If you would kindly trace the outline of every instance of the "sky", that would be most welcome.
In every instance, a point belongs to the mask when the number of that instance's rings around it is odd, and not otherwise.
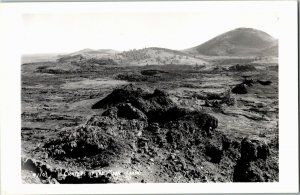
[[[39,12],[34,11],[22,14],[23,28],[23,53],[63,53],[72,52],[86,48],[97,49],[112,49],[120,51],[132,49],[138,49],[148,47],[161,47],[178,50],[193,47],[201,44],[216,36],[233,29],[243,27],[259,29],[267,33],[276,38],[278,37],[279,20],[278,7],[274,1],[261,3],[250,4],[246,2],[216,2],[211,3],[191,2],[184,4],[180,4],[172,2],[156,3],[131,3],[108,4],[110,5],[98,3],[96,6],[88,6],[84,5],[81,10],[79,6],[59,7],[58,11],[52,11],[58,7],[52,6]]]

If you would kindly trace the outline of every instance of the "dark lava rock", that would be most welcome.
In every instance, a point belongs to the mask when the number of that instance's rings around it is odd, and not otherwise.
[[[269,166],[267,162],[266,161],[267,157],[270,155],[269,146],[262,140],[258,138],[253,137],[251,138],[244,138],[241,143],[241,157],[237,162],[236,166],[234,167],[233,180],[233,181],[238,182],[264,182],[269,180],[268,167]]]
[[[131,84],[123,86],[122,87],[114,90],[113,90],[111,94],[108,95],[104,98],[92,106],[92,109],[107,108],[112,106],[116,106],[118,104],[122,103],[131,102],[140,97],[142,97],[148,94],[146,91]]]
[[[157,90],[154,90],[153,94],[148,95],[144,97],[144,104],[142,105],[138,104],[136,105],[133,103],[136,107],[140,109],[145,113],[146,113],[149,118],[148,113],[154,111],[159,111],[167,110],[171,108],[176,106],[176,105],[170,98],[168,94],[164,91],[156,89]],[[146,108],[146,109],[143,108],[147,107]]]
[[[152,76],[156,75],[160,73],[167,73],[165,71],[150,69],[148,70],[142,70],[141,73],[143,75]]]
[[[171,130],[167,132],[166,135],[166,141],[171,144],[182,143],[183,143],[184,139],[183,141],[183,136],[181,132],[179,131],[177,131]]]
[[[182,108],[175,106],[168,109],[165,109],[151,110],[148,114],[149,121],[153,121],[161,123],[166,123],[172,121],[186,121],[194,124],[201,129],[208,133],[211,133],[218,125],[218,120],[214,117],[213,116],[203,112],[190,110],[185,108]]]
[[[153,110],[166,109],[175,106],[175,104],[169,97],[167,93],[161,90],[156,89],[153,93],[150,93],[146,90],[135,86],[131,84],[130,84],[114,90],[113,91],[113,92],[92,106],[93,109],[104,108],[115,106],[122,103],[131,103],[131,105],[137,108],[147,115],[148,112]]]
[[[71,158],[95,156],[101,154],[101,158],[107,159],[111,156],[115,155],[119,155],[125,150],[130,150],[129,143],[134,142],[137,138],[138,133],[142,131],[147,125],[147,122],[136,120],[115,119],[105,116],[101,116],[95,115],[88,120],[85,124],[75,127],[66,128],[60,132],[58,138],[53,138],[46,142],[44,147],[50,156],[57,158],[71,157]],[[99,158],[98,161],[102,161]]]
[[[256,70],[255,66],[250,64],[244,65],[243,65],[238,64],[234,65],[230,67],[229,68],[230,71],[254,71]]]
[[[102,113],[102,116],[106,116],[111,118],[115,118],[115,120],[118,116],[118,108],[116,107],[112,107],[106,110]]]
[[[142,97],[139,97],[135,98],[135,99],[131,101],[131,104],[135,106],[137,108],[141,110],[142,112],[147,113],[151,110],[154,109],[156,109],[152,103],[150,101],[146,100]]]
[[[246,162],[255,160],[259,158],[265,160],[269,155],[270,154],[269,147],[264,141],[256,138],[251,138],[253,139],[248,138],[244,138],[241,143],[241,160],[242,160]]]
[[[269,85],[273,82],[269,81],[266,81],[258,80],[256,81],[262,85]]]
[[[253,86],[254,82],[253,79],[245,79],[242,84],[244,84],[248,86]]]
[[[218,163],[221,161],[223,154],[223,150],[221,144],[219,144],[214,142],[210,142],[206,144],[205,149],[205,154],[211,158],[211,162]]]
[[[147,129],[150,133],[151,132],[154,134],[158,135],[162,132],[161,131],[160,127],[158,123],[151,123],[149,124],[148,125]]]
[[[147,120],[147,116],[141,111],[138,109],[134,107],[129,103],[125,103],[127,104],[121,104],[117,106],[118,110],[118,117],[125,118],[130,120],[135,119],[146,121]]]
[[[233,93],[238,94],[247,94],[248,92],[247,88],[245,84],[239,84],[235,86],[232,90]]]
[[[211,134],[214,129],[218,127],[218,119],[217,119],[214,117],[208,114],[204,114],[204,112],[199,119],[198,122],[198,123],[202,125],[202,129],[206,131],[207,134]]]
[[[231,147],[232,143],[232,142],[228,137],[224,135],[223,137],[222,135],[222,148],[225,150],[229,149]]]
[[[264,177],[264,172],[257,162],[253,161],[253,162],[246,163],[240,160],[239,160],[236,165],[234,169],[233,177],[233,181],[236,182],[264,182],[266,181]]]
[[[155,89],[152,95],[153,97],[162,96],[168,96],[168,94],[164,91],[159,89]]]
[[[93,106],[93,108],[104,108],[113,106],[117,108],[105,111],[102,116],[108,116],[113,118],[122,117],[128,119],[137,119],[144,120],[148,119],[149,122],[166,123],[179,120],[192,122],[202,129],[209,133],[218,126],[218,120],[214,117],[208,114],[179,107],[172,101],[167,92],[163,91],[164,90],[155,89],[153,93],[149,93],[149,92],[141,88],[136,87],[131,84],[122,88],[116,89],[110,94],[100,101]]]
[[[184,112],[183,114],[181,108],[176,107],[172,107],[170,108],[158,108],[150,110],[147,114],[147,115],[150,121],[156,122],[163,123],[171,121],[176,120],[181,117],[185,116]]]
[[[135,119],[145,121],[147,121],[147,117],[143,112],[138,109],[134,107],[129,103],[123,103],[125,104],[120,104],[115,107],[110,108],[104,112],[103,112],[102,116],[108,116],[114,118],[121,117],[119,118],[124,118],[130,120]]]

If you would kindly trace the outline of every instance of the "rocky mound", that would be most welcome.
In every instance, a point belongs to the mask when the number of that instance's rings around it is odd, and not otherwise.
[[[72,158],[97,155],[101,154],[103,157],[107,158],[110,153],[113,153],[117,155],[121,154],[122,150],[123,150],[129,147],[128,141],[133,142],[135,141],[140,133],[147,125],[145,122],[134,120],[113,119],[105,116],[101,116],[95,115],[85,122],[86,123],[75,128],[67,128],[59,133],[59,139],[49,140],[44,146],[49,155],[55,158],[69,157]],[[126,131],[123,129],[130,129],[130,131]]]
[[[167,123],[173,121],[186,121],[194,123],[195,125],[208,132],[211,129],[215,129],[218,123],[216,119],[212,116],[202,112],[198,111],[194,111],[178,107],[170,98],[168,94],[162,90],[156,89],[151,93],[141,88],[138,88],[132,85],[128,85],[123,88],[116,89],[110,94],[106,97],[95,104],[94,104],[92,108],[106,108],[110,106],[114,106],[103,113],[104,116],[114,116],[125,117],[129,119],[133,119],[133,118],[145,120],[148,119],[149,122]],[[123,116],[122,116],[121,116],[123,111]]]
[[[263,140],[256,137],[247,137],[242,140],[240,152],[241,152],[241,156],[236,165],[234,170],[233,179],[234,181],[243,182],[266,182],[270,181],[277,174],[272,171],[278,169],[278,167],[272,167],[272,163],[267,162],[270,155],[270,149],[268,144]]]
[[[236,85],[233,89],[232,87],[232,92],[236,94],[247,94],[248,92],[247,85],[242,83],[243,84],[240,84]]]
[[[155,139],[159,139],[163,142],[172,144],[176,141],[176,146],[185,143],[194,143],[203,136],[209,136],[213,134],[218,125],[218,120],[214,117],[208,114],[201,112],[178,107],[168,96],[166,92],[157,89],[152,93],[148,92],[132,85],[130,85],[120,89],[116,89],[110,94],[95,105],[101,107],[110,107],[100,115],[96,115],[91,117],[86,123],[75,128],[67,128],[59,133],[59,139],[50,140],[44,145],[49,155],[56,158],[67,157],[73,158],[74,157],[100,155],[107,158],[113,158],[112,156],[108,157],[107,154],[112,153],[115,155],[121,155],[122,151],[127,150],[131,150],[132,145],[137,145],[139,137],[143,136],[145,129],[151,130],[154,123],[164,129]],[[148,129],[148,122],[150,124]]]
[[[145,113],[149,112],[150,110],[154,110],[173,107],[175,105],[172,100],[168,97],[168,94],[162,91],[157,89],[152,93],[144,89],[135,86],[131,84],[124,86],[120,88],[113,90],[113,92],[92,106],[92,109],[106,108],[110,107],[115,106],[121,103],[129,103],[140,110]]]
[[[256,83],[259,83],[261,85],[265,85],[263,86],[270,85],[272,84],[272,81],[266,80],[256,80],[256,82],[252,79],[246,78],[249,76],[244,76],[244,78],[243,82],[234,86],[231,90],[232,93],[239,94],[247,94],[249,89]]]

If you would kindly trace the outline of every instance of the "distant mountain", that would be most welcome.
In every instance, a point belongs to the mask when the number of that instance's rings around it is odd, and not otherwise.
[[[116,59],[120,64],[137,65],[167,65],[171,64],[176,65],[199,65],[208,64],[210,63],[200,58],[197,58],[189,54],[180,51],[163,48],[153,47],[149,47],[151,48],[147,48],[136,50],[125,51],[116,55],[119,57]]]
[[[275,44],[269,47],[262,50],[261,53],[262,56],[278,56],[278,42],[275,43]]]
[[[167,65],[171,64],[176,65],[198,65],[209,64],[209,62],[186,53],[180,51],[163,48],[153,47],[148,48],[128,50],[129,51],[118,52],[114,50],[105,49],[97,50],[86,49],[71,53],[71,54],[61,56],[58,60],[60,62],[66,62],[79,61],[83,62],[92,61],[89,59],[96,60],[101,60],[101,61],[105,60],[112,63],[122,65],[134,65],[138,66],[151,65]]]
[[[101,49],[97,50],[89,49],[85,49],[68,54],[58,55],[53,55],[23,56],[23,62],[57,61],[60,62],[83,64],[87,66],[92,63],[102,65],[135,65],[139,66],[150,65],[167,65],[171,64],[176,65],[207,65],[212,63],[212,58],[221,57],[226,57],[226,58],[266,56],[274,57],[278,57],[278,41],[268,34],[262,31],[250,28],[238,28],[222,34],[198,46],[180,51],[165,48],[151,47],[137,50],[135,49],[122,52],[110,49]]]
[[[278,55],[278,44],[277,40],[268,34],[262,31],[250,28],[238,28],[231,31],[222,34],[198,46],[184,50],[186,52],[195,55],[220,56],[247,56],[268,55]]]

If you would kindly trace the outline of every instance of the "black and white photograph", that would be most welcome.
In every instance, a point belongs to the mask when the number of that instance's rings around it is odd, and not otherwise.
[[[102,184],[116,184],[225,183],[280,183],[282,172],[280,147],[285,147],[283,140],[290,135],[292,144],[297,137],[297,130],[294,126],[281,128],[281,104],[280,93],[296,89],[279,90],[280,82],[289,82],[279,78],[283,67],[287,68],[295,64],[285,62],[281,48],[286,46],[282,31],[283,23],[286,19],[283,13],[283,2],[267,1],[259,2],[244,1],[222,2],[223,1],[201,2],[190,2],[97,2],[87,8],[88,3],[73,9],[52,6],[49,12],[44,6],[40,9],[24,12],[20,15],[20,23],[22,30],[20,34],[19,64],[20,98],[20,119],[18,137],[8,142],[20,141],[18,157],[17,161],[21,161],[19,177],[22,184]],[[290,44],[290,52],[295,48]],[[281,138],[282,132],[287,135]]]

